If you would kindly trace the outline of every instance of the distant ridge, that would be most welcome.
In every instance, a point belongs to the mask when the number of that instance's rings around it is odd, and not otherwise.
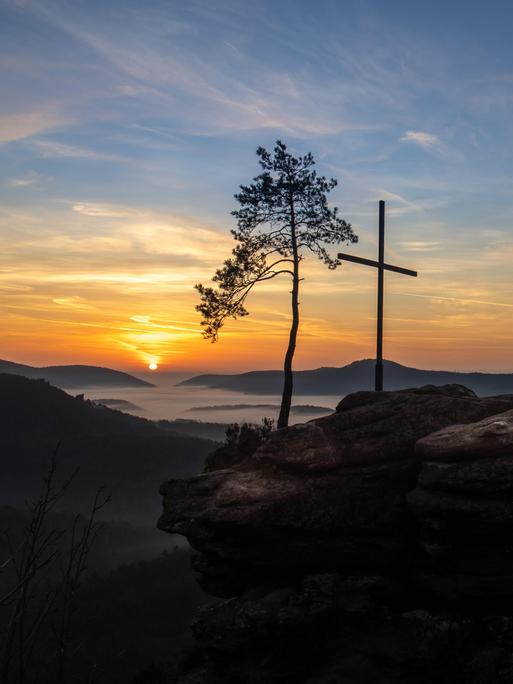
[[[251,409],[266,409],[279,411],[281,405],[277,404],[226,404],[222,405],[195,406],[186,410],[189,412],[206,412],[227,411]],[[324,415],[333,412],[333,408],[313,405],[299,405],[291,405],[291,412],[298,414],[315,414]]]
[[[102,367],[83,365],[71,365],[36,367],[0,359],[0,373],[15,374],[31,379],[43,379],[60,388],[73,389],[100,387],[122,388],[155,387],[150,383],[123,372]]]
[[[408,367],[391,361],[384,361],[384,378],[385,390],[395,390],[431,384],[463,384],[480,396],[513,393],[513,373],[503,374],[473,372],[469,373],[461,372],[426,370]],[[357,361],[342,367],[326,367],[303,371],[296,371],[294,375],[294,393],[302,395],[333,395],[340,396],[357,391],[374,389],[374,360],[366,359]],[[269,371],[255,371],[231,375],[202,375],[193,377],[178,384],[185,386],[206,386],[212,388],[242,392],[242,393],[279,395],[282,390],[282,372],[274,369]]]

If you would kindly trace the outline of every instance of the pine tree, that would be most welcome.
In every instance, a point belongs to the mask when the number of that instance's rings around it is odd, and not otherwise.
[[[339,217],[337,207],[328,207],[327,194],[336,187],[338,181],[319,176],[313,168],[315,163],[311,153],[297,157],[292,156],[281,141],[277,142],[272,154],[262,147],[256,149],[262,171],[249,186],[242,185],[235,197],[241,207],[231,213],[237,219],[237,228],[231,231],[237,243],[232,251],[232,255],[214,275],[215,288],[196,285],[202,302],[196,307],[203,317],[204,337],[215,342],[218,338],[219,331],[228,317],[238,318],[249,314],[245,306],[247,296],[255,285],[283,275],[291,278],[291,325],[284,363],[284,381],[281,405],[277,428],[285,427],[288,423],[293,389],[292,365],[299,325],[299,307],[300,265],[307,250],[311,252],[333,270],[342,262],[328,253],[326,246],[345,242],[354,243],[358,239],[349,223]]]

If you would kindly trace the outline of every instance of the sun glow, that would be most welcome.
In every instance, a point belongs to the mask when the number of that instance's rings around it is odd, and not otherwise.
[[[158,368],[158,364],[155,362],[151,362],[148,366],[149,370],[156,371]]]

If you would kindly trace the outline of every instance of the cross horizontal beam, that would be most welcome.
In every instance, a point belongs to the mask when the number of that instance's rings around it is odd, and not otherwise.
[[[347,254],[343,253],[339,253],[337,256],[339,259],[373,267],[395,272],[414,277],[417,277],[418,273],[415,271],[384,263]]]

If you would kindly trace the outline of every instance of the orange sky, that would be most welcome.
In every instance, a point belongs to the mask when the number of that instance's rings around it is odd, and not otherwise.
[[[3,226],[16,221],[18,238],[2,245],[0,287],[4,324],[1,353],[4,358],[34,364],[73,363],[97,364],[138,371],[155,361],[162,370],[191,371],[208,370],[225,371],[280,367],[286,342],[289,321],[288,280],[267,282],[253,292],[248,303],[251,314],[247,319],[227,322],[216,345],[201,339],[194,283],[207,282],[233,245],[226,228],[127,205],[65,204],[50,215],[2,211]],[[403,240],[402,217],[390,201],[387,228],[387,260],[419,270],[418,280],[397,275],[386,275],[385,357],[418,367],[498,370],[511,369],[513,288],[507,273],[512,249],[466,247],[466,253],[460,257],[457,244],[440,244],[433,226],[430,242]],[[295,365],[298,369],[341,364],[374,355],[375,271],[349,263],[333,273],[318,262],[305,259],[301,301],[302,321]],[[354,221],[361,243],[347,249],[362,256],[375,257],[374,211]]]
[[[513,154],[511,4],[503,2],[493,13],[484,3],[442,2],[419,3],[389,2],[294,2],[294,12],[277,2],[241,3],[112,2],[12,1],[0,3],[1,63],[0,136],[0,357],[30,364],[87,363],[137,371],[156,361],[162,369],[188,372],[280,367],[287,340],[290,284],[285,280],[265,283],[248,298],[249,318],[228,322],[215,346],[201,339],[195,282],[207,282],[231,251],[233,194],[259,172],[255,150],[282,138],[294,156],[313,152],[319,173],[340,182],[329,198],[361,238],[352,253],[376,258],[377,200],[387,200],[387,260],[419,271],[419,279],[386,275],[385,357],[423,368],[513,371]],[[338,365],[374,355],[376,273],[351,263],[334,272],[306,258],[301,297],[301,324],[295,368]]]

